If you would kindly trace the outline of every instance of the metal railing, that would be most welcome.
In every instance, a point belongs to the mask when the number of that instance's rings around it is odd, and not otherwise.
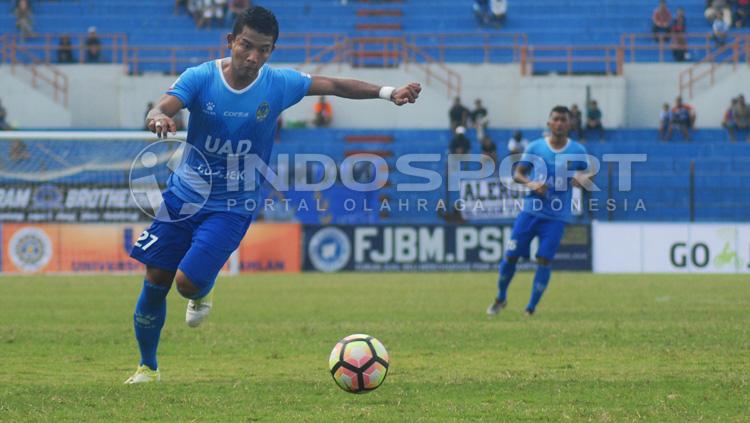
[[[403,52],[402,58],[406,67],[414,66],[421,70],[425,75],[425,84],[429,84],[434,80],[442,85],[446,88],[448,97],[461,95],[461,85],[462,83],[460,74],[450,69],[442,63],[437,61],[428,54],[416,46],[403,40],[401,45]]]
[[[621,35],[620,45],[530,45],[524,33],[506,33],[467,32],[463,33],[422,33],[391,37],[350,37],[340,34],[284,33],[276,48],[280,52],[297,54],[302,65],[317,65],[318,69],[325,64],[350,64],[354,66],[397,66],[404,61],[434,68],[445,63],[451,57],[471,57],[473,63],[519,63],[522,75],[533,74],[540,70],[567,74],[586,73],[622,74],[624,64],[637,62],[643,58],[656,59],[660,62],[668,61],[668,52],[673,51],[675,37],[669,34],[634,33]],[[102,55],[108,62],[125,64],[131,73],[139,73],[146,70],[156,70],[179,73],[186,67],[227,54],[226,42],[223,38],[216,44],[193,47],[129,45],[126,34],[99,34],[102,44]],[[69,35],[78,54],[77,62],[85,62],[85,34],[57,34],[51,33],[23,39],[16,35],[8,34],[0,37],[0,57],[4,63],[18,63],[31,62],[30,55],[37,59],[34,63],[53,63],[58,46],[57,40],[63,35]],[[717,61],[737,63],[748,60],[750,45],[747,34],[738,35],[724,47],[717,48],[710,33],[681,33],[687,44],[681,47],[703,58],[697,63],[692,75],[682,77],[694,81],[699,74],[702,79],[705,72],[699,72],[698,68]],[[456,91],[455,82],[444,82],[449,91]],[[681,82],[680,89],[691,89],[691,83]],[[20,58],[17,52],[22,48],[28,55]],[[446,81],[451,78],[443,68],[442,72]],[[721,55],[730,51],[731,58]]]
[[[521,61],[522,49],[528,45],[528,36],[523,33],[507,33],[469,32],[465,33],[422,33],[405,35],[406,42],[417,47],[429,53],[434,49],[438,53],[432,57],[437,61],[445,64],[447,55],[453,52],[462,52],[475,53],[477,57],[481,57],[481,63],[492,63],[500,60],[499,56],[504,56],[503,53],[509,53],[510,63],[517,63]]]
[[[744,61],[750,65],[750,35],[742,34],[734,37],[732,41],[713,51],[707,54],[705,58],[679,73],[678,91],[682,97],[686,93],[688,98],[693,98],[696,84],[708,78],[708,87],[713,86],[716,82],[716,72],[725,65],[731,65],[732,72],[736,71],[738,66]]]
[[[605,75],[621,75],[623,66],[622,47],[614,45],[578,45],[574,46],[552,45],[543,46],[530,46],[522,48],[521,71],[522,75],[534,74],[535,64],[565,64],[565,75],[571,75],[581,71],[574,65],[581,64],[603,65]]]
[[[711,32],[701,32],[699,33],[662,34],[644,33],[632,33],[622,34],[620,38],[620,44],[624,49],[625,56],[624,58],[626,62],[633,63],[638,61],[638,56],[642,57],[651,52],[657,52],[659,62],[663,62],[667,61],[667,55],[673,52],[677,46],[675,42],[678,36],[686,42],[681,48],[701,58],[709,55],[717,48],[716,44],[713,40]]]
[[[4,39],[0,39],[2,54],[4,60],[9,59],[11,74],[29,78],[29,83],[33,89],[42,91],[48,89],[52,91],[51,96],[55,102],[66,108],[68,107],[69,87],[68,77],[54,66],[40,60],[30,51],[26,47],[18,45],[14,43],[6,44]]]

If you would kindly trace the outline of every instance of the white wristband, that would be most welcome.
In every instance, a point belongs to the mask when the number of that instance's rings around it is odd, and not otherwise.
[[[384,86],[380,89],[379,94],[379,98],[389,101],[391,101],[391,97],[394,91],[395,91],[395,87],[389,86]]]

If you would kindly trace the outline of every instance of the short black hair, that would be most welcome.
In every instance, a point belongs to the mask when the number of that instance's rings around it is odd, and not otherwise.
[[[559,113],[566,114],[569,118],[571,114],[571,113],[567,106],[558,105],[553,108],[550,113],[550,116],[555,113]]]
[[[254,6],[249,8],[239,15],[234,22],[232,34],[236,37],[242,32],[244,27],[248,27],[261,34],[272,36],[275,44],[279,36],[279,24],[273,12],[261,6]]]

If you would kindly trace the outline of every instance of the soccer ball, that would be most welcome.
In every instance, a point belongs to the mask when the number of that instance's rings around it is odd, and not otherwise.
[[[382,343],[377,339],[365,334],[354,334],[341,339],[334,347],[329,358],[329,368],[332,376],[337,385],[344,390],[351,393],[366,393],[375,389],[381,385],[385,379],[389,364],[389,355]]]

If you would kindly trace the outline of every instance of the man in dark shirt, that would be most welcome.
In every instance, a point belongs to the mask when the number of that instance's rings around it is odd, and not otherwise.
[[[465,128],[462,126],[458,126],[455,131],[454,136],[450,142],[449,149],[451,154],[468,154],[470,149],[470,143],[469,139],[465,135]]]
[[[485,133],[488,125],[488,117],[487,119],[488,111],[483,105],[480,99],[475,100],[475,109],[471,112],[470,116],[473,124],[477,132],[477,138],[481,140],[485,137]]]
[[[493,160],[493,162],[497,163],[497,149],[496,145],[489,136],[482,137],[481,146],[481,153],[486,157]]]
[[[455,132],[456,128],[459,126],[466,127],[467,121],[470,113],[468,109],[464,106],[461,103],[460,97],[455,97],[453,105],[449,112],[450,124],[451,130]]]
[[[604,129],[602,123],[602,111],[598,108],[598,104],[596,100],[592,100],[589,104],[589,106],[587,109],[587,116],[586,129],[590,131],[595,130],[599,132],[600,141],[604,140]]]
[[[60,37],[57,53],[57,59],[58,63],[72,63],[74,62],[72,41],[69,35],[64,35]]]
[[[101,42],[99,38],[96,33],[96,27],[89,27],[88,31],[88,35],[85,41],[86,51],[86,63],[95,63],[99,62],[100,58],[101,50]]]

